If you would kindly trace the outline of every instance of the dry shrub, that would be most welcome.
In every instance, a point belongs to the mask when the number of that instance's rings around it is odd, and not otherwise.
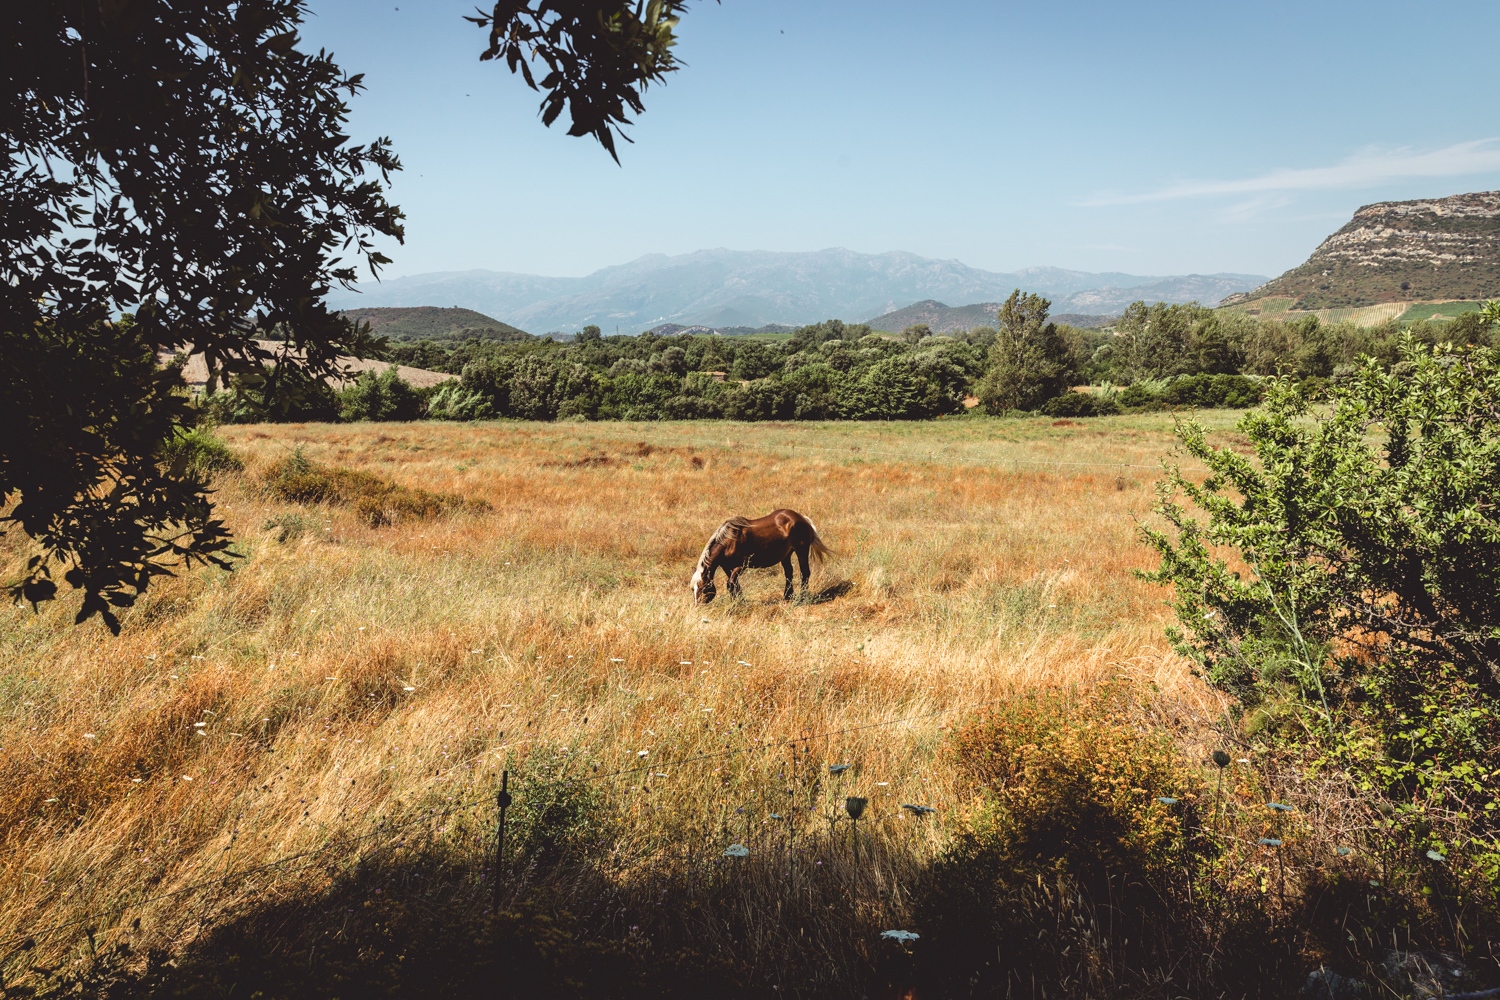
[[[1277,940],[1257,894],[1234,895],[1213,879],[1217,848],[1199,827],[1201,778],[1168,733],[1151,726],[1135,691],[1109,684],[1097,689],[1027,693],[988,713],[954,734],[949,751],[954,767],[983,788],[964,827],[933,865],[915,906],[923,939],[917,954],[919,980],[941,996],[1281,996],[1302,968],[1284,960],[1297,957]]]
[[[400,522],[432,519],[459,512],[482,513],[492,509],[486,501],[403,486],[363,471],[317,465],[304,457],[300,451],[272,465],[265,475],[265,482],[272,495],[282,500],[304,504],[325,504],[352,507],[362,520],[374,527],[389,526]]]

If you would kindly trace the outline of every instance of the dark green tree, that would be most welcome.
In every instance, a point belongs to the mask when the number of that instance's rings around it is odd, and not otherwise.
[[[1051,302],[1039,296],[1014,290],[998,312],[999,330],[991,347],[989,369],[976,387],[976,394],[988,413],[996,414],[1016,410],[1034,410],[1046,401],[1068,390],[1074,375],[1069,348],[1054,324],[1047,320]]]
[[[0,23],[0,424],[0,503],[11,504],[6,516],[42,549],[10,592],[35,604],[56,597],[55,570],[83,595],[79,621],[98,613],[112,630],[120,628],[116,615],[177,561],[227,563],[229,539],[201,479],[163,459],[160,449],[195,418],[177,370],[160,366],[158,357],[190,349],[207,359],[210,391],[233,382],[278,405],[297,406],[300,385],[319,384],[338,373],[339,356],[370,356],[382,347],[369,333],[326,308],[327,291],[385,263],[373,240],[402,235],[401,213],[384,198],[382,183],[400,166],[386,139],[359,146],[346,136],[347,98],[360,89],[360,77],[343,72],[328,54],[303,51],[296,31],[307,10],[302,0],[168,2],[163,0],[30,0],[5,6]],[[544,96],[542,118],[550,126],[567,108],[575,135],[592,135],[613,155],[626,110],[640,112],[643,89],[671,72],[678,0],[535,0],[500,4],[474,20],[491,33],[482,59],[501,58]],[[282,340],[269,348],[259,340],[272,331]]]

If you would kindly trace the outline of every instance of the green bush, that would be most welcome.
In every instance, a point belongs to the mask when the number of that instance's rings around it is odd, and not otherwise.
[[[197,427],[192,429],[178,428],[174,434],[162,447],[159,453],[160,461],[178,475],[186,473],[204,481],[217,472],[243,470],[243,463],[233,454],[225,443],[215,436],[209,427]]]
[[[1069,391],[1047,401],[1040,409],[1044,415],[1056,417],[1092,417],[1119,414],[1121,409],[1113,396],[1100,393],[1086,393]]]
[[[1261,380],[1242,375],[1218,374],[1180,375],[1166,380],[1138,382],[1118,393],[1117,401],[1122,407],[1138,410],[1151,410],[1185,408],[1248,408],[1258,405],[1263,395]]]
[[[1328,400],[1315,410],[1299,387],[1283,378],[1270,382],[1263,408],[1247,415],[1239,425],[1255,456],[1211,445],[1201,427],[1188,421],[1179,432],[1188,453],[1209,468],[1201,483],[1175,470],[1160,487],[1156,510],[1168,527],[1143,532],[1162,560],[1149,578],[1174,587],[1178,626],[1170,634],[1180,652],[1197,660],[1208,679],[1236,696],[1246,736],[1311,781],[1338,774],[1350,793],[1380,802],[1370,841],[1410,883],[1431,889],[1433,863],[1426,851],[1442,858],[1446,894],[1471,911],[1469,926],[1496,918],[1500,868],[1500,511],[1500,354],[1490,349],[1428,348],[1408,338],[1401,346],[1402,362],[1389,372],[1373,359],[1327,387]]]
[[[360,373],[356,380],[339,394],[340,418],[346,421],[409,421],[422,417],[426,408],[421,393],[400,377],[397,366],[392,365],[380,374],[368,370]]]
[[[331,422],[339,419],[339,399],[325,381],[308,377],[297,368],[270,369],[265,375],[235,376],[227,389],[204,397],[200,406],[204,417],[213,424],[233,424],[263,422]]]
[[[459,421],[486,419],[495,415],[488,399],[479,392],[464,388],[460,381],[453,380],[440,385],[428,402],[428,415],[435,419]]]

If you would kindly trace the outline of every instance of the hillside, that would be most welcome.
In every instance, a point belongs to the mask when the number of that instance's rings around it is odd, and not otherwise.
[[[868,320],[869,325],[878,330],[898,332],[912,325],[925,324],[935,333],[946,334],[982,326],[995,327],[998,321],[997,314],[1001,303],[989,302],[953,307],[928,299]],[[1052,320],[1088,329],[1106,325],[1116,317],[1111,316],[1070,313],[1052,314]]]
[[[1261,299],[1288,299],[1293,311],[1366,307],[1389,303],[1485,299],[1500,296],[1500,190],[1424,200],[1374,203],[1358,209],[1349,223],[1323,241],[1306,262],[1245,295],[1228,297],[1223,304],[1243,305]]]
[[[476,337],[480,339],[506,339],[526,335],[524,331],[474,310],[457,307],[417,306],[413,307],[386,307],[345,309],[342,314],[354,320],[368,322],[374,335],[388,337],[394,341],[465,339]]]
[[[723,329],[734,327],[759,328],[769,324],[797,325],[835,318],[858,323],[923,300],[972,303],[1003,300],[1016,287],[1048,296],[1056,313],[1115,314],[1133,300],[1215,303],[1229,293],[1249,291],[1265,280],[1262,276],[1227,274],[1168,277],[1084,272],[1045,267],[1006,273],[985,271],[954,260],[931,259],[904,252],[865,254],[834,248],[809,252],[705,250],[673,256],[654,254],[578,277],[556,277],[478,270],[424,274],[386,280],[357,292],[335,291],[329,301],[353,314],[382,306],[461,306],[505,319],[536,332],[573,332],[590,323],[608,333],[635,333],[667,323]]]

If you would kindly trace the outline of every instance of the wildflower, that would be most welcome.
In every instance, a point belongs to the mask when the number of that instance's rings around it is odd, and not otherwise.
[[[692,661],[679,661],[679,665],[692,665]]]
[[[918,933],[905,930],[895,929],[883,931],[880,936],[885,939],[889,939],[904,943],[912,941],[918,940],[920,935]]]
[[[769,818],[775,820],[780,820],[784,818],[781,814],[772,812],[768,814]]]
[[[867,805],[868,800],[864,798],[856,796],[848,796],[845,803],[846,811],[851,819],[857,821],[862,815]]]
[[[1243,764],[1250,764],[1251,762],[1249,758],[1239,758],[1236,762]]]
[[[906,803],[908,804],[902,804],[902,808],[910,811],[915,815],[919,817],[936,813],[936,808],[924,805]]]
[[[1293,812],[1296,810],[1292,806],[1276,802],[1268,802],[1267,807],[1275,811],[1282,812]]]
[[[1429,850],[1425,852],[1427,858],[1435,862],[1442,862],[1446,861],[1445,855],[1435,850]]]
[[[1352,848],[1341,846],[1336,848],[1336,854],[1339,856],[1349,856],[1352,852]]]
[[[1271,847],[1277,847],[1282,846],[1282,840],[1275,838],[1266,838],[1264,837],[1259,839],[1258,843],[1261,845]]]
[[[731,857],[740,858],[748,856],[750,852],[748,848],[741,844],[736,843],[729,846],[724,852],[724,856]]]
[[[609,662],[614,662],[618,663],[620,662],[624,662],[623,658],[612,657]]]
[[[640,749],[642,750],[637,751],[637,756],[643,758],[648,756],[649,751],[645,749]]]
[[[1173,806],[1177,804],[1179,800],[1177,798],[1169,796],[1158,796],[1157,801],[1162,804],[1168,806]]]
[[[746,661],[742,660],[737,660],[737,664],[744,666],[749,667],[752,665]]]
[[[206,727],[207,723],[204,721],[194,722],[193,725],[196,728],[201,728]]]
[[[844,764],[829,765],[829,774],[835,776],[840,775],[852,767],[851,764],[844,763]]]
[[[1222,750],[1218,750],[1213,753],[1212,758],[1214,764],[1221,769],[1228,766],[1231,760],[1228,754]]]
[[[402,691],[409,692],[414,692],[416,689],[412,686],[404,686]]]
[[[194,780],[190,775],[182,775],[182,780],[190,782]]]
[[[97,739],[96,734],[92,733],[84,733],[83,736],[86,739]]]

